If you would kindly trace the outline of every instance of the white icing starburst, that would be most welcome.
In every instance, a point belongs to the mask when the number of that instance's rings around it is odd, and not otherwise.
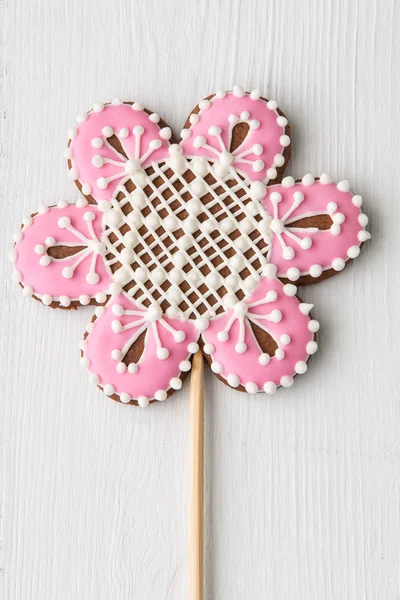
[[[114,304],[112,307],[113,314],[118,317],[131,317],[131,321],[123,325],[119,319],[112,320],[111,327],[115,335],[132,329],[133,333],[121,349],[114,349],[111,353],[112,358],[117,362],[116,368],[119,373],[123,373],[127,370],[132,374],[137,372],[139,368],[139,364],[131,361],[128,365],[123,361],[127,353],[132,346],[145,331],[147,336],[151,332],[154,337],[156,345],[156,355],[159,360],[164,360],[168,358],[169,354],[169,350],[162,346],[158,327],[162,327],[170,333],[174,339],[175,343],[182,343],[186,336],[184,331],[176,329],[164,319],[162,310],[158,304],[154,304],[143,310],[139,308],[132,309],[124,309],[120,304]]]
[[[95,285],[99,282],[100,277],[96,270],[97,262],[98,257],[106,254],[106,245],[99,239],[94,230],[93,222],[96,218],[95,212],[90,211],[86,211],[83,217],[87,227],[89,237],[85,235],[73,226],[70,218],[66,216],[62,217],[58,220],[58,225],[60,229],[64,229],[73,234],[77,238],[77,243],[69,243],[57,242],[54,237],[48,237],[43,244],[38,244],[35,248],[36,253],[42,255],[39,262],[41,266],[46,267],[54,261],[66,261],[71,259],[71,255],[61,258],[57,258],[49,255],[47,251],[52,247],[68,247],[73,248],[77,246],[82,246],[83,248],[73,255],[75,259],[72,265],[65,266],[62,271],[63,278],[70,279],[74,276],[76,268],[88,258],[92,256],[86,277],[86,281],[90,284]]]
[[[214,166],[217,170],[219,175],[223,176],[230,172],[230,167],[239,163],[251,165],[254,172],[261,172],[264,168],[264,162],[260,159],[247,158],[252,155],[259,156],[263,153],[264,149],[261,144],[255,144],[246,150],[241,150],[246,137],[239,146],[230,152],[234,127],[242,123],[247,124],[250,130],[254,130],[260,128],[260,121],[250,118],[249,111],[243,111],[240,115],[234,114],[229,115],[228,140],[226,145],[223,139],[221,126],[211,126],[208,131],[209,136],[215,140],[218,147],[210,143],[205,136],[197,136],[193,142],[194,147],[198,148],[202,147],[216,155],[216,161]]]
[[[284,215],[280,215],[279,206],[283,196],[278,192],[272,192],[270,198],[273,208],[273,217],[270,223],[270,227],[272,231],[277,237],[283,249],[283,257],[287,260],[292,260],[295,255],[295,250],[292,246],[287,244],[287,238],[293,243],[298,245],[301,249],[306,250],[310,249],[312,245],[312,239],[307,236],[302,238],[294,233],[300,231],[310,233],[315,233],[319,229],[315,227],[303,228],[291,226],[298,218],[290,219],[291,215],[300,205],[304,200],[304,194],[297,190],[293,195],[293,201],[291,206]]]
[[[144,167],[143,166],[154,152],[162,146],[162,139],[168,139],[172,136],[169,128],[161,129],[159,133],[161,139],[154,139],[150,141],[146,151],[142,153],[142,137],[145,131],[142,126],[137,125],[131,131],[125,127],[116,132],[112,127],[108,126],[103,127],[102,132],[102,137],[97,137],[92,139],[91,143],[94,148],[102,149],[105,146],[113,153],[116,158],[111,158],[100,152],[92,158],[92,165],[100,169],[105,165],[110,164],[120,168],[120,171],[108,177],[101,177],[97,180],[97,184],[100,189],[106,189],[111,182],[121,178],[121,184]],[[125,141],[131,134],[134,138],[134,153],[132,154],[125,143]],[[123,153],[119,151],[108,141],[112,137],[117,138],[122,149]]]

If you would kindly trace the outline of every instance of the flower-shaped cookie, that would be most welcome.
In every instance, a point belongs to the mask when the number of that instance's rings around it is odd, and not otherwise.
[[[300,182],[282,175],[289,157],[290,140],[287,120],[274,101],[264,100],[256,90],[249,94],[237,85],[232,92],[219,92],[201,101],[190,115],[181,134],[181,144],[173,143],[171,131],[158,116],[137,103],[96,104],[70,131],[66,156],[70,175],[83,195],[74,206],[61,201],[56,207],[42,206],[37,213],[26,218],[16,236],[11,256],[22,291],[52,307],[71,308],[92,303],[98,306],[80,345],[82,365],[88,369],[91,378],[110,398],[143,406],[154,400],[163,401],[172,390],[179,389],[191,366],[191,356],[201,346],[212,371],[228,385],[241,391],[274,393],[278,386],[291,387],[295,375],[307,371],[307,359],[318,349],[314,336],[320,325],[308,315],[312,306],[298,300],[296,284],[316,283],[342,270],[347,262],[359,255],[361,244],[369,238],[366,216],[361,212],[361,197],[352,194],[346,181],[335,184],[325,173],[317,180],[307,174]]]

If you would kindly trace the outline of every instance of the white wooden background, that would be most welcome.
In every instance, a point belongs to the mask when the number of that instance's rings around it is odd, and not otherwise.
[[[346,178],[364,198],[373,238],[365,247],[359,260],[338,277],[302,292],[303,299],[316,303],[315,314],[322,324],[319,350],[308,373],[272,397],[248,397],[226,388],[207,372],[206,389],[206,587],[208,600],[398,600],[400,596],[400,459],[399,180],[400,5],[393,0],[1,0],[1,244],[5,254],[22,216],[33,211],[40,203],[76,199],[78,193],[68,177],[63,156],[67,130],[79,112],[116,95],[140,101],[163,116],[177,132],[196,101],[220,87],[228,89],[236,82],[277,99],[292,123],[294,152],[290,171],[294,176],[325,171],[338,178]],[[89,382],[79,365],[77,344],[93,309],[57,313],[24,298],[11,279],[11,264],[1,260],[1,422],[3,453],[2,487],[1,586],[4,600],[179,600],[188,599],[188,386],[165,403],[142,410],[111,402]]]

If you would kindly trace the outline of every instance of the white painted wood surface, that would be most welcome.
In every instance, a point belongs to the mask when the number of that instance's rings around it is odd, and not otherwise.
[[[63,157],[67,130],[78,112],[116,95],[140,101],[161,114],[177,132],[197,100],[220,87],[230,88],[236,82],[277,99],[293,124],[293,157],[290,170],[294,176],[325,171],[338,178],[346,178],[364,198],[373,236],[357,261],[338,277],[301,293],[304,299],[315,303],[315,316],[322,322],[321,345],[307,374],[273,397],[247,397],[228,389],[206,372],[206,583],[208,600],[395,600],[400,598],[400,419],[399,338],[400,249],[399,52],[400,5],[394,0],[146,0],[1,0],[1,245],[3,257],[22,216],[33,211],[41,201],[74,200],[78,195],[67,175]],[[24,298],[11,279],[11,264],[1,261],[1,422],[3,454],[2,484],[1,587],[4,600],[184,600],[188,593],[188,384],[168,402],[142,410],[111,402],[90,384],[79,366],[77,344],[93,309],[67,313],[52,311]]]

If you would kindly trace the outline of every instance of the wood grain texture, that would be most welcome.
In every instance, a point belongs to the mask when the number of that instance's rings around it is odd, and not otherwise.
[[[400,187],[399,50],[400,5],[394,0],[141,0],[0,0],[1,78],[0,134],[1,249],[4,256],[21,218],[44,201],[75,200],[78,195],[66,172],[63,156],[67,131],[77,113],[116,95],[140,101],[163,116],[177,132],[197,100],[219,88],[230,88],[234,83],[261,88],[264,95],[277,99],[292,123],[293,138],[292,176],[326,171],[336,178],[346,178],[364,198],[373,238],[357,261],[336,278],[300,292],[321,322],[320,347],[307,374],[273,397],[247,397],[229,389],[206,372],[206,600],[397,600],[400,596],[400,484],[399,253]],[[1,437],[3,452],[2,487],[1,583],[4,600],[131,600],[187,600],[188,580],[189,384],[165,403],[142,410],[111,402],[92,386],[79,368],[78,341],[93,311],[57,312],[25,299],[11,280],[11,264],[1,260]]]
[[[190,386],[190,480],[189,513],[189,600],[204,600],[204,363],[203,354],[200,348],[193,357]]]

